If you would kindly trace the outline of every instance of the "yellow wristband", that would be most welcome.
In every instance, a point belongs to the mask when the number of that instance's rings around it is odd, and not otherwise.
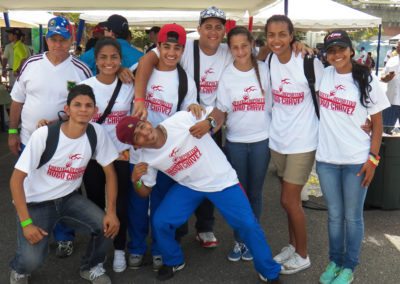
[[[25,220],[20,222],[22,228],[24,228],[29,225],[32,224],[32,220],[33,219],[29,218]]]

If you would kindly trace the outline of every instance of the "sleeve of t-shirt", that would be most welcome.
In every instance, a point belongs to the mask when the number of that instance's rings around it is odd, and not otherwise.
[[[95,128],[96,133],[97,137],[97,142],[96,149],[94,155],[94,159],[103,167],[108,165],[112,162],[118,158],[118,152],[114,144],[111,140],[108,135],[100,125],[93,123],[92,124]]]
[[[223,112],[227,113],[231,112],[231,107],[232,103],[231,101],[231,97],[228,93],[227,95],[226,86],[224,80],[225,76],[223,74],[218,85],[217,92],[216,107]]]
[[[368,109],[367,107],[368,114],[373,115],[389,107],[390,107],[390,103],[386,95],[383,91],[375,74],[371,73],[372,79],[372,80],[370,84],[372,89],[370,93],[369,92],[371,102],[368,105]]]
[[[96,67],[94,53],[94,48],[91,49],[82,54],[79,58],[82,61],[89,67],[93,74],[97,73],[96,71]]]
[[[189,74],[187,74],[188,84],[188,90],[186,95],[183,101],[181,106],[181,110],[186,110],[190,104],[197,104],[197,91],[195,83],[192,77],[191,78]]]
[[[15,82],[10,95],[13,101],[20,103],[24,103],[26,99],[26,85],[25,87],[26,82],[25,79],[27,75],[28,71],[29,70],[25,70],[25,72],[23,72]],[[29,66],[25,68],[27,69],[30,67]]]
[[[315,90],[318,91],[320,86],[320,85],[324,70],[324,67],[322,63],[319,59],[315,58],[313,62],[314,64],[315,81]]]
[[[30,172],[38,167],[41,156],[43,153],[46,145],[46,141],[48,132],[48,127],[41,127],[33,132],[26,146],[20,156],[15,166],[15,168],[27,174],[32,173]]]

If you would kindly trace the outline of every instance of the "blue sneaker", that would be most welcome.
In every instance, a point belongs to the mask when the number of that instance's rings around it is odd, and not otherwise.
[[[319,279],[319,283],[322,284],[331,284],[331,283],[337,276],[340,272],[341,271],[341,267],[338,267],[335,262],[331,261],[328,265],[325,270],[321,275]]]
[[[354,279],[353,275],[353,271],[351,269],[347,268],[343,269],[342,269],[340,273],[338,275],[331,283],[332,284],[348,284],[352,283]]]
[[[228,255],[228,260],[235,262],[240,260],[242,256],[242,252],[241,247],[242,249],[242,244],[238,242],[235,242],[234,248],[232,250]]]
[[[253,260],[253,257],[251,253],[247,247],[244,243],[241,243],[241,251],[242,255],[241,256],[242,260],[249,261]]]

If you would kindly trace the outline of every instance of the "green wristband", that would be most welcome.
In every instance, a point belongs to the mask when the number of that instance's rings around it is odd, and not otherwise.
[[[29,218],[25,220],[20,222],[22,228],[24,228],[29,225],[32,224],[32,220],[33,219]]]
[[[141,188],[143,183],[142,184],[142,180],[138,180],[135,184],[137,189],[140,189]]]
[[[18,134],[18,129],[16,129],[10,128],[12,129],[8,129],[8,134]]]

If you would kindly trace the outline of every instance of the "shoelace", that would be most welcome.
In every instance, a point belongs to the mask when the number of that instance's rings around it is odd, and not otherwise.
[[[104,264],[100,263],[98,265],[90,269],[89,274],[90,280],[93,280],[101,276],[105,273],[105,268],[104,270],[103,265]]]
[[[235,253],[241,252],[241,249],[242,247],[240,243],[236,242],[234,247],[233,250]]]

